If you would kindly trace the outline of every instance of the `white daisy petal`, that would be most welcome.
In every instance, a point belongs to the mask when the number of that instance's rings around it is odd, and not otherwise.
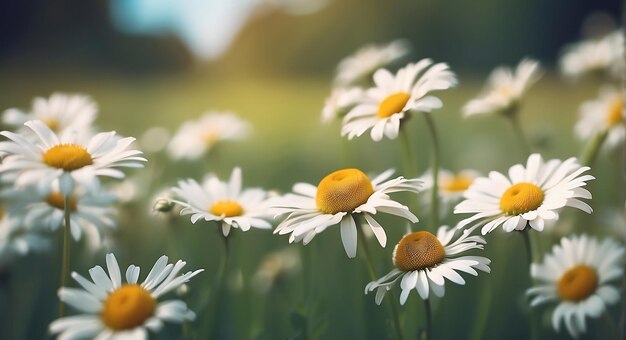
[[[568,331],[572,336],[576,337],[586,332],[586,317],[596,318],[606,311],[607,307],[618,302],[620,298],[618,289],[602,282],[602,278],[607,276],[607,273],[614,272],[620,274],[614,278],[623,277],[624,255],[625,248],[610,239],[600,242],[595,238],[583,235],[566,238],[562,238],[560,244],[554,246],[552,252],[546,255],[543,263],[531,265],[531,276],[538,282],[537,286],[528,289],[527,293],[532,299],[532,306],[554,301],[558,304],[552,315],[552,324],[554,329],[558,331],[561,323],[565,324]],[[602,261],[608,261],[605,265]]]
[[[271,210],[279,215],[290,211],[289,207],[294,204],[305,207],[309,204],[310,197],[296,195],[292,195],[293,200],[284,201],[288,205],[282,206],[283,201],[276,200],[266,200],[267,195],[264,190],[256,188],[242,189],[241,169],[237,167],[233,169],[230,180],[226,182],[222,182],[213,174],[207,177],[202,185],[192,179],[179,181],[178,186],[171,189],[180,199],[168,199],[170,203],[182,206],[181,215],[190,215],[191,222],[195,224],[200,221],[219,221],[223,236],[227,237],[233,228],[246,232],[252,228],[271,229],[271,224],[264,220],[270,216],[270,201],[278,203]],[[296,187],[299,193],[316,195],[311,191],[311,187],[305,184],[297,184]],[[281,232],[284,226],[276,228],[275,232]]]
[[[446,226],[441,226],[436,236],[426,231],[421,231],[410,233],[404,236],[396,246],[393,253],[394,270],[377,281],[371,282],[366,287],[366,294],[375,287],[385,287],[389,291],[397,282],[397,272],[402,278],[400,285],[401,292],[400,299],[401,304],[405,303],[411,290],[416,290],[421,299],[428,299],[430,290],[438,297],[443,297],[445,293],[445,286],[446,280],[463,286],[467,282],[457,271],[464,272],[475,276],[479,275],[476,269],[489,272],[490,259],[477,256],[465,256],[457,257],[456,254],[474,248],[481,248],[485,240],[478,236],[469,234],[477,228],[464,231],[455,238],[455,234],[460,234],[456,229],[450,229]]]
[[[167,263],[167,257],[163,256],[156,263],[142,286],[135,285],[139,274],[139,267],[132,265],[127,268],[126,275],[128,283],[120,284],[121,278],[118,264],[113,254],[107,254],[106,258],[107,266],[113,281],[109,280],[101,266],[94,267],[89,271],[95,283],[91,283],[77,273],[73,273],[74,278],[79,282],[84,289],[62,288],[58,291],[61,301],[81,311],[83,315],[61,318],[52,322],[50,326],[50,333],[58,335],[59,339],[91,338],[100,339],[147,339],[149,330],[156,332],[162,328],[163,322],[170,322],[181,323],[187,320],[192,321],[195,316],[194,312],[188,309],[185,303],[179,300],[158,303],[159,296],[178,287],[203,270],[201,269],[181,275],[177,275],[185,265],[185,261],[178,261],[175,265]],[[143,319],[136,319],[141,315],[147,314],[145,308],[151,308],[156,305],[156,310],[148,315]],[[118,306],[129,298],[133,299],[134,303]],[[127,319],[132,319],[133,324],[129,327],[125,324]],[[108,291],[102,288],[109,285]],[[154,286],[149,288],[146,283]]]
[[[341,221],[341,237],[344,248],[349,258],[353,258],[356,257],[357,243],[357,233],[355,221],[351,215],[346,215]]]
[[[552,160],[545,162],[539,154],[531,154],[528,159],[526,168],[521,164],[517,164],[509,168],[509,178],[495,171],[490,172],[488,177],[480,177],[475,179],[473,184],[464,192],[465,200],[459,203],[454,209],[454,213],[469,213],[474,214],[459,222],[458,229],[470,224],[483,225],[482,234],[494,231],[500,224],[507,233],[516,230],[522,230],[528,226],[538,231],[543,231],[546,225],[550,226],[558,218],[560,210],[566,206],[574,207],[589,213],[592,211],[590,206],[577,198],[591,199],[591,195],[587,190],[580,188],[593,178],[582,175],[589,168],[578,165],[575,158],[571,158],[564,161]]]
[[[341,134],[351,139],[356,136],[360,136],[370,128],[370,135],[373,141],[379,141],[386,137],[393,140],[398,136],[401,122],[406,117],[412,112],[428,112],[441,107],[442,103],[438,98],[426,95],[433,91],[448,89],[456,84],[456,78],[445,63],[432,64],[431,59],[424,59],[419,62],[409,64],[402,68],[394,75],[385,69],[378,69],[373,76],[375,87],[366,90],[363,96],[355,99],[354,108],[344,117]]]
[[[293,187],[297,194],[287,194],[269,201],[270,210],[279,215],[288,215],[273,231],[277,234],[290,234],[289,243],[302,241],[305,245],[317,235],[329,227],[339,223],[342,241],[348,257],[355,257],[357,245],[355,217],[362,216],[380,245],[384,247],[387,241],[387,237],[384,229],[373,215],[383,213],[399,216],[413,222],[417,222],[417,217],[411,213],[407,207],[392,199],[389,194],[406,191],[415,193],[419,192],[421,182],[417,179],[407,179],[400,177],[393,179],[388,179],[394,171],[389,170],[376,177],[371,181],[367,175],[358,169],[344,169],[333,172],[322,179],[318,187],[300,183]],[[360,185],[353,188],[357,193],[347,192],[342,186],[345,179],[353,180]],[[355,200],[355,197],[368,198],[364,204],[361,199]],[[366,191],[358,191],[371,187],[373,192]]]

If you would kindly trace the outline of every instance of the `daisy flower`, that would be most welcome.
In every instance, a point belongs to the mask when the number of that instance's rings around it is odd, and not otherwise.
[[[607,131],[607,137],[605,143],[607,147],[612,148],[622,144],[626,135],[626,111],[624,108],[623,92],[611,87],[605,87],[600,90],[599,99],[585,102],[580,107],[581,118],[575,127],[575,131],[580,138],[584,140],[588,140],[598,133]]]
[[[185,122],[178,130],[168,145],[168,152],[173,159],[198,159],[209,150],[217,143],[226,140],[238,140],[244,138],[248,133],[250,129],[249,124],[238,117],[233,113],[208,112],[197,120]]]
[[[593,212],[591,207],[579,198],[592,199],[589,191],[583,188],[587,181],[594,179],[591,175],[582,175],[591,168],[579,165],[576,159],[572,157],[564,161],[554,159],[544,162],[540,154],[533,154],[529,157],[525,168],[522,164],[517,164],[509,168],[509,177],[495,171],[491,171],[488,177],[478,177],[464,194],[465,199],[455,207],[454,214],[469,213],[474,215],[459,222],[457,227],[461,228],[471,223],[476,223],[483,226],[482,231],[483,235],[502,225],[506,232],[525,229],[527,225],[538,231],[542,231],[546,223],[554,222],[558,219],[560,210],[566,206],[576,208],[589,213]]]
[[[450,229],[446,226],[441,226],[435,235],[427,231],[419,231],[406,234],[395,247],[393,253],[393,263],[396,268],[378,280],[370,282],[365,288],[365,294],[376,290],[375,302],[380,305],[386,293],[398,283],[402,291],[400,295],[400,303],[404,305],[411,291],[415,289],[423,300],[428,299],[430,290],[438,297],[443,297],[445,292],[445,279],[463,286],[466,282],[458,272],[464,272],[475,276],[479,275],[476,269],[489,273],[490,271],[489,265],[491,261],[487,258],[478,256],[457,256],[460,254],[471,249],[483,249],[485,241],[481,236],[471,235],[472,229],[464,230],[460,236],[453,241],[456,229]]]
[[[130,145],[135,139],[131,137],[123,138],[118,137],[114,131],[97,134],[88,140],[84,141],[72,134],[65,134],[60,137],[41,121],[27,121],[24,125],[31,129],[37,136],[38,141],[34,142],[30,141],[21,135],[6,131],[0,133],[12,141],[0,142],[0,150],[9,154],[0,165],[0,174],[15,174],[15,184],[19,187],[30,185],[35,185],[43,192],[53,181],[59,180],[61,194],[70,195],[76,183],[83,185],[91,191],[96,191],[100,183],[98,177],[103,176],[117,178],[124,178],[124,172],[114,168],[121,167],[142,167],[146,159],[139,157],[142,153],[136,150],[127,150]]]
[[[620,299],[620,289],[618,285],[612,285],[611,282],[617,283],[623,277],[623,269],[625,248],[613,240],[607,239],[600,242],[596,238],[583,235],[561,239],[560,245],[554,245],[552,253],[545,256],[543,264],[531,264],[531,275],[534,280],[539,281],[537,285],[527,290],[527,295],[531,297],[531,306],[535,306],[552,301],[559,303],[552,314],[552,325],[555,330],[559,332],[561,323],[564,323],[568,331],[573,337],[577,337],[586,332],[586,317],[599,318],[609,305],[617,303]]]
[[[99,244],[99,240],[104,236],[105,231],[113,229],[115,225],[116,209],[111,205],[118,200],[114,194],[103,192],[90,192],[79,186],[70,196],[70,229],[72,237],[76,241],[81,239],[83,231],[87,231],[87,235],[96,235],[96,239],[92,243]],[[23,216],[25,225],[34,226],[53,231],[64,225],[65,200],[59,189],[58,181],[54,181],[50,191],[42,192],[30,189],[21,190],[7,189],[2,192],[2,196],[6,197],[11,204],[13,209]]]
[[[391,42],[385,45],[368,45],[361,48],[352,55],[341,60],[337,68],[335,83],[341,86],[347,86],[352,85],[370,77],[377,69],[388,66],[407,55],[410,51],[409,44],[404,40],[399,39]]]
[[[96,266],[89,270],[91,281],[76,272],[72,272],[72,278],[81,285],[83,289],[61,287],[58,293],[60,300],[85,314],[57,319],[51,323],[49,329],[54,334],[60,334],[58,338],[69,339],[95,338],[100,339],[148,339],[148,331],[160,331],[164,321],[180,323],[189,320],[194,320],[195,315],[182,300],[158,301],[161,296],[177,288],[204,270],[202,269],[178,275],[187,262],[179,260],[176,264],[168,264],[168,256],[163,256],[158,259],[142,284],[138,283],[140,268],[131,264],[126,271],[126,283],[122,283],[120,268],[114,254],[106,254],[108,275],[101,266]]]
[[[30,112],[25,112],[21,110],[13,108],[4,111],[3,116],[3,123],[17,127],[22,125],[29,120],[40,120],[56,133],[61,134],[65,131],[71,130],[81,133],[92,130],[92,125],[96,117],[98,109],[97,105],[90,97],[79,94],[72,94],[54,93],[48,98],[37,97],[33,100]]]
[[[271,288],[300,271],[301,267],[301,261],[299,251],[293,247],[289,247],[271,253],[264,257],[252,278],[253,288],[260,293],[264,294],[268,292]]]
[[[440,169],[438,175],[438,191],[442,206],[441,213],[444,214],[451,209],[453,205],[459,202],[462,198],[464,193],[479,175],[478,171],[470,170],[462,170],[457,173],[444,169]],[[423,193],[425,193],[433,189],[433,179],[432,172],[429,171],[419,178],[424,182]],[[426,203],[430,204],[430,195],[423,195]]]
[[[408,207],[391,199],[387,194],[404,191],[417,193],[421,182],[416,179],[406,179],[402,177],[387,180],[393,174],[393,170],[386,171],[372,180],[364,173],[357,169],[352,168],[335,171],[323,178],[317,186],[305,183],[295,184],[293,188],[294,194],[289,194],[275,199],[270,203],[277,216],[287,214],[286,219],[279,224],[273,232],[281,235],[291,233],[289,243],[302,241],[304,245],[308,244],[315,236],[331,226],[340,224],[341,238],[347,255],[351,258],[356,257],[357,243],[357,225],[355,221],[355,217],[362,216],[365,222],[371,229],[381,246],[385,247],[387,239],[383,228],[373,216],[380,212],[402,217],[414,223],[418,221],[417,217],[409,211]]]
[[[182,206],[181,215],[191,215],[191,222],[195,224],[199,220],[214,221],[221,225],[222,231],[225,237],[229,235],[231,228],[237,228],[247,232],[251,227],[265,229],[271,229],[271,224],[262,218],[267,218],[266,192],[262,189],[254,188],[242,190],[242,181],[241,168],[235,167],[232,172],[228,182],[222,182],[213,174],[209,175],[201,185],[192,179],[179,181],[178,186],[171,189],[182,200],[173,200],[171,201]]]
[[[340,88],[333,89],[330,96],[326,100],[322,112],[322,123],[328,123],[333,121],[338,117],[344,116],[346,112],[358,102],[358,99],[364,95],[363,89],[359,88]]]
[[[49,246],[49,240],[39,233],[32,229],[26,227],[19,216],[0,209],[0,269],[10,264],[16,257],[25,255],[31,252],[47,250]]]
[[[559,62],[559,67],[562,73],[566,76],[575,78],[590,73],[594,73],[608,71],[612,76],[619,77],[625,66],[623,58],[624,50],[624,34],[619,30],[598,39],[592,39],[583,41],[567,46]]]
[[[540,78],[541,74],[539,63],[531,59],[525,59],[520,62],[515,71],[507,67],[498,67],[492,72],[487,81],[487,86],[482,95],[475,99],[470,100],[463,108],[463,112],[465,117],[482,114],[512,114],[516,112],[522,98],[530,86],[532,85]]]
[[[398,135],[401,121],[407,117],[410,112],[428,112],[442,107],[442,102],[436,97],[427,95],[430,91],[447,89],[456,85],[457,81],[454,73],[450,71],[448,65],[444,63],[435,64],[429,59],[424,59],[416,63],[411,63],[401,69],[394,75],[386,69],[380,69],[374,73],[373,79],[375,83],[375,87],[368,89],[365,94],[343,119],[342,136],[347,136],[349,140],[361,135],[371,128],[371,138],[375,141],[380,141],[385,136],[394,140]]]

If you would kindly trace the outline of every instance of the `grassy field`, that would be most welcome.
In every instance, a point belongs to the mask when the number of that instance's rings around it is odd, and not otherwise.
[[[172,162],[163,154],[149,154],[146,169],[132,171],[131,177],[142,178],[149,183],[149,193],[175,185],[177,180],[189,177],[198,179],[211,170],[225,178],[234,166],[242,166],[245,187],[258,187],[286,192],[296,182],[316,183],[327,173],[343,167],[357,167],[374,174],[392,168],[402,171],[398,141],[372,142],[367,136],[349,143],[339,136],[339,124],[321,125],[319,112],[330,89],[329,78],[264,78],[196,72],[185,76],[135,77],[129,75],[38,73],[15,69],[4,72],[0,80],[0,102],[2,109],[12,107],[27,108],[33,96],[46,96],[54,91],[79,92],[91,95],[101,105],[97,124],[104,130],[116,130],[123,135],[138,136],[149,127],[162,126],[173,132],[184,121],[209,109],[232,110],[252,124],[254,133],[246,141],[221,144],[211,158],[198,162]],[[369,280],[362,256],[352,260],[346,258],[339,236],[339,228],[330,228],[304,247],[300,244],[289,245],[287,237],[272,235],[270,231],[255,230],[245,233],[235,230],[230,241],[231,257],[227,272],[228,285],[189,328],[189,334],[203,340],[208,334],[221,339],[283,339],[292,337],[322,339],[391,339],[386,303],[376,307],[373,295],[363,295],[363,289]],[[521,235],[496,232],[488,235],[484,255],[492,259],[492,273],[468,278],[466,286],[447,285],[444,299],[434,299],[434,339],[524,339],[528,337],[527,304],[522,293],[530,284]],[[122,267],[138,263],[143,269],[143,276],[160,254],[187,260],[187,269],[203,268],[207,270],[191,281],[188,294],[183,297],[194,310],[198,310],[198,299],[214,286],[214,277],[222,257],[222,244],[214,225],[200,223],[193,226],[185,216],[168,220],[150,212],[152,193],[141,201],[120,207],[119,224],[113,249]],[[491,170],[503,171],[526,160],[507,121],[497,116],[464,120],[459,110],[464,103],[482,90],[482,76],[461,74],[458,88],[440,93],[445,107],[433,114],[442,140],[443,167],[455,170],[470,168],[486,173]],[[56,317],[60,261],[60,233],[52,236],[54,240],[50,253],[29,255],[5,270],[3,278],[5,306],[0,313],[14,339],[44,339],[48,323]],[[548,158],[565,158],[578,155],[583,144],[572,135],[581,101],[596,98],[599,82],[568,84],[549,73],[532,90],[522,109],[521,121],[535,149]],[[592,172],[598,179],[590,184],[595,213],[590,217],[574,211],[565,212],[558,226],[561,233],[582,232],[605,236],[611,233],[604,217],[623,200],[621,177],[618,171],[624,154],[602,154]],[[301,256],[302,269],[291,276],[281,277],[265,295],[253,290],[253,275],[269,253],[291,247]],[[384,250],[370,240],[378,276],[390,271],[392,248],[405,231],[404,221],[388,217],[385,222],[389,243]],[[405,338],[415,338],[424,320],[422,301],[413,293],[404,307],[399,307]],[[431,145],[423,118],[415,115],[409,123],[421,174],[428,167]],[[89,267],[104,263],[104,251],[89,254],[80,243],[73,246],[72,270],[85,274]],[[601,321],[590,322],[589,338],[605,338],[607,326]],[[173,325],[155,339],[178,338],[181,329]],[[547,251],[559,236],[541,233],[543,250]],[[546,312],[542,321],[544,338],[555,337]],[[412,229],[429,228],[427,211],[415,211],[421,221]],[[445,222],[453,225],[458,218],[449,215]]]

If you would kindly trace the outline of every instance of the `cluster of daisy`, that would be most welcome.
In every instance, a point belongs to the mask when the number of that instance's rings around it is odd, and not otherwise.
[[[374,174],[355,167],[340,169],[321,175],[317,185],[303,182],[294,184],[290,193],[283,194],[257,187],[243,188],[242,168],[234,167],[227,180],[221,180],[217,174],[209,171],[202,180],[184,178],[155,201],[154,210],[188,216],[190,223],[214,226],[224,243],[223,266],[211,294],[220,294],[220,283],[228,258],[228,239],[234,234],[256,229],[273,230],[273,234],[288,235],[288,242],[306,245],[322,232],[335,229],[348,258],[356,258],[359,249],[363,249],[365,260],[372,264],[367,247],[370,234],[383,249],[388,243],[389,222],[382,215],[389,215],[407,225],[407,233],[396,242],[390,257],[393,268],[379,279],[372,269],[372,281],[364,285],[366,294],[374,292],[377,305],[392,289],[400,289],[399,304],[406,305],[412,290],[424,301],[430,315],[429,298],[445,296],[446,281],[464,286],[466,279],[461,273],[477,276],[479,272],[490,272],[491,259],[474,254],[486,248],[488,233],[544,233],[554,228],[564,210],[594,211],[586,201],[593,198],[586,185],[593,179],[589,165],[602,145],[609,147],[623,143],[626,135],[623,93],[610,87],[602,87],[599,100],[583,103],[576,133],[590,145],[583,157],[545,160],[541,154],[529,152],[523,163],[512,165],[506,173],[491,170],[486,176],[473,169],[451,171],[439,166],[436,127],[430,113],[444,107],[441,99],[433,94],[457,86],[457,75],[444,63],[425,58],[405,65],[394,71],[390,68],[409,55],[408,43],[400,39],[385,45],[366,46],[339,63],[333,89],[322,110],[322,121],[341,121],[340,135],[350,140],[368,133],[373,142],[398,139],[401,134],[409,134],[409,117],[424,116],[431,132],[434,159],[421,177],[394,175],[394,168]],[[118,136],[115,132],[99,132],[94,123],[99,108],[90,98],[82,95],[54,94],[48,98],[36,98],[29,113],[14,109],[5,110],[2,120],[14,130],[0,132],[7,140],[0,142],[0,200],[0,270],[13,256],[49,245],[44,232],[62,228],[78,241],[84,234],[94,247],[101,246],[107,233],[116,225],[116,200],[130,201],[145,186],[124,182],[113,191],[101,183],[102,176],[122,180],[126,175],[118,168],[143,166],[142,152],[131,147],[135,138]],[[148,331],[159,331],[165,321],[181,323],[196,318],[183,300],[158,301],[166,294],[182,286],[203,269],[179,275],[186,262],[169,263],[166,255],[158,259],[143,283],[139,283],[139,267],[131,264],[125,272],[125,284],[115,255],[106,254],[106,271],[99,265],[89,270],[90,280],[75,272],[70,275],[83,289],[60,287],[59,299],[85,314],[61,318],[50,324],[50,331],[62,338],[148,338]],[[596,318],[620,299],[620,291],[611,283],[623,277],[624,245],[584,235],[563,237],[541,263],[531,260],[529,275],[536,283],[526,291],[532,307],[556,300],[558,304],[552,313],[552,326],[558,331],[563,323],[573,337],[586,333],[586,317]],[[155,151],[167,150],[172,160],[197,160],[208,154],[222,141],[240,139],[248,135],[251,126],[233,113],[210,111],[196,120],[185,122],[169,142],[155,143],[170,137],[166,130],[152,129],[145,133],[144,144],[153,146]],[[462,107],[464,117],[498,115],[510,119],[523,140],[523,133],[518,120],[526,92],[542,77],[540,62],[525,57],[516,68],[498,67],[492,72],[482,93]],[[584,42],[567,49],[561,64],[565,75],[579,75],[591,70],[623,68],[623,61],[613,55],[616,44],[623,45],[623,34],[614,32],[598,41]],[[268,256],[253,280],[259,292],[267,292],[280,277],[300,270],[298,254],[289,249]],[[421,196],[423,205],[404,204],[397,196],[402,192]],[[429,226],[418,225],[417,212],[427,211],[430,207]]]
[[[435,213],[445,219],[453,209],[454,214],[472,214],[451,227],[433,224],[434,230],[409,231],[395,246],[392,256],[394,270],[366,285],[365,293],[376,291],[375,302],[380,304],[387,293],[397,285],[401,289],[400,303],[405,304],[412,289],[424,300],[429,300],[431,291],[438,297],[444,296],[446,280],[462,285],[466,282],[459,272],[477,276],[479,271],[490,272],[490,258],[464,253],[485,248],[486,239],[473,233],[479,228],[484,236],[500,227],[505,232],[542,232],[553,227],[565,206],[591,213],[593,209],[583,200],[592,199],[591,193],[585,187],[594,177],[588,174],[588,162],[573,158],[544,160],[540,154],[532,153],[524,164],[512,165],[506,175],[493,170],[483,177],[477,171],[468,169],[455,172],[433,167],[419,178],[392,177],[393,169],[371,177],[358,168],[341,169],[322,177],[318,184],[298,183],[293,186],[293,192],[282,195],[271,195],[261,189],[241,190],[241,173],[237,167],[228,182],[220,182],[214,174],[207,175],[202,185],[191,179],[182,181],[172,190],[175,195],[171,202],[182,207],[181,214],[190,214],[192,223],[202,220],[216,223],[226,238],[232,228],[247,230],[253,227],[269,229],[271,216],[281,219],[273,233],[281,235],[289,234],[289,242],[310,243],[318,234],[338,224],[340,237],[348,258],[356,258],[359,239],[370,233],[383,248],[388,243],[380,212],[397,216],[413,224],[419,220],[408,206],[392,198],[388,194],[405,191],[423,195],[424,205],[433,205],[435,200],[444,203]],[[396,139],[410,116],[442,108],[442,101],[430,93],[457,85],[456,77],[446,64],[426,59],[406,65],[394,73],[385,68],[406,55],[408,49],[396,41],[377,48],[370,46],[341,62],[333,90],[322,111],[322,121],[341,120],[341,135],[351,139],[369,131],[372,140]],[[595,238],[573,236],[561,239],[562,249],[556,245],[552,254],[547,254],[544,264],[532,264],[531,277],[541,284],[527,290],[533,306],[552,300],[560,302],[553,314],[553,326],[558,330],[562,320],[573,337],[585,332],[585,316],[598,317],[607,306],[616,302],[620,296],[609,283],[621,277],[624,248],[613,241],[599,241]],[[531,86],[540,79],[542,71],[537,60],[523,59],[515,70],[504,67],[496,68],[489,77],[484,93],[463,106],[464,115],[497,114],[516,121],[524,97]],[[608,146],[624,140],[622,95],[603,89],[603,103],[584,103],[586,115],[605,125],[592,131],[592,124],[580,121],[577,131],[586,139],[602,128],[609,134]],[[422,194],[434,190],[435,197]]]
[[[80,240],[83,234],[88,235],[88,240],[94,248],[102,246],[104,234],[116,225],[116,209],[112,206],[118,197],[103,188],[100,179],[104,177],[121,179],[126,176],[119,168],[143,168],[142,152],[131,148],[135,138],[118,136],[115,131],[98,132],[94,124],[98,110],[95,102],[83,95],[55,93],[48,98],[35,98],[29,112],[13,109],[6,110],[3,115],[4,124],[14,127],[14,131],[1,131],[0,135],[9,139],[0,143],[2,158],[0,166],[0,180],[3,186],[0,193],[3,203],[0,226],[0,263],[6,264],[11,257],[45,246],[50,242],[41,233],[64,227],[74,240]],[[50,327],[51,333],[61,333],[60,337],[69,339],[94,337],[105,338],[118,337],[147,338],[147,329],[155,330],[161,328],[163,320],[179,322],[193,319],[194,315],[182,301],[169,301],[157,304],[156,299],[184,283],[202,270],[177,276],[185,263],[168,264],[166,255],[159,259],[143,283],[138,285],[139,267],[130,266],[126,272],[127,283],[122,284],[120,270],[113,254],[107,254],[108,276],[99,265],[90,270],[91,282],[75,272],[71,275],[85,290],[60,287],[59,298],[78,310],[88,314],[61,318],[53,322]]]
[[[472,214],[456,224],[456,228],[434,225],[437,229],[436,235],[427,230],[407,233],[396,245],[392,257],[395,268],[383,277],[367,284],[364,292],[376,291],[376,303],[380,304],[385,294],[398,284],[401,288],[400,301],[403,305],[414,287],[421,299],[428,300],[431,289],[440,298],[444,293],[444,279],[460,284],[466,283],[457,271],[478,275],[477,270],[489,272],[490,260],[485,257],[459,254],[472,249],[483,249],[486,242],[483,237],[471,234],[479,228],[484,236],[501,226],[504,232],[540,232],[554,227],[564,207],[570,207],[589,213],[593,210],[584,200],[593,198],[585,187],[594,177],[588,174],[592,157],[544,160],[540,154],[532,153],[525,163],[509,167],[508,176],[493,170],[485,178],[473,170],[463,170],[456,173],[440,168],[430,168],[422,177],[414,180],[412,192],[435,191],[433,196],[424,195],[425,206],[443,202],[441,209],[435,209],[430,213],[444,219],[454,205],[454,214]],[[456,85],[456,77],[443,62],[434,64],[429,58],[400,68],[395,74],[385,69],[390,62],[381,59],[379,69],[372,71],[371,87],[346,87],[344,81],[333,90],[322,112],[322,120],[342,119],[341,134],[349,139],[360,136],[369,130],[372,141],[397,138],[409,116],[442,108],[441,100],[431,95],[431,91],[448,89]],[[551,318],[557,331],[562,319],[573,337],[585,332],[585,316],[598,317],[607,306],[618,301],[620,295],[609,283],[622,277],[624,247],[610,240],[600,241],[594,238],[573,236],[561,240],[564,250],[555,245],[554,255],[546,255],[545,264],[532,264],[531,277],[544,285],[528,289],[528,294],[534,296],[533,306],[552,300],[561,301]],[[374,193],[365,200],[363,192],[372,192],[363,175],[352,168],[328,175],[316,187],[306,184],[296,184],[293,193],[277,201],[277,215],[288,215],[274,231],[280,234],[290,233],[290,242],[310,242],[316,234],[335,224],[341,224],[341,238],[348,257],[356,257],[356,228],[370,228],[381,245],[385,246],[386,238],[371,214],[384,210],[372,206],[378,180],[371,181]],[[526,58],[514,69],[499,66],[489,76],[485,90],[478,98],[470,100],[462,109],[465,116],[495,114],[511,119],[523,139],[523,134],[518,119],[522,102],[530,87],[540,79],[542,72],[538,61]],[[623,93],[610,87],[603,87],[600,100],[583,103],[581,110],[583,117],[575,129],[581,139],[588,140],[597,134],[606,137],[606,147],[623,144],[625,134]],[[615,32],[602,39],[598,44],[609,46],[600,51],[594,47],[594,52],[606,59],[599,61],[597,56],[585,55],[588,42],[569,49],[562,62],[564,73],[572,75],[602,68],[613,70],[621,67],[623,60],[618,52],[623,46],[623,34]],[[405,207],[393,213],[415,223],[418,219]],[[331,180],[337,183],[337,192],[329,192]],[[356,62],[358,54],[345,60]],[[338,74],[337,80],[350,76]],[[351,181],[341,184],[348,176]],[[456,230],[464,230],[457,237]]]
[[[83,234],[88,236],[88,242],[95,247],[101,246],[103,237],[115,226],[115,210],[112,206],[117,197],[101,186],[101,177],[124,178],[124,173],[118,168],[127,167],[142,167],[145,159],[141,157],[141,152],[130,148],[135,138],[118,136],[115,131],[99,133],[94,125],[97,113],[97,105],[88,96],[56,93],[47,98],[35,97],[30,111],[25,112],[17,109],[8,109],[3,114],[4,123],[14,127],[14,131],[1,131],[1,135],[9,139],[0,143],[2,162],[0,166],[0,180],[4,186],[0,194],[6,213],[4,218],[11,220],[7,224],[21,229],[26,233],[35,233],[55,230],[64,225],[64,216],[68,211],[71,222],[69,227],[74,240],[80,240]],[[14,233],[7,229],[6,234]]]

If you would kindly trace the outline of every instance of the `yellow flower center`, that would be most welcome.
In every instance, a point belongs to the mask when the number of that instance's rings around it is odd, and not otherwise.
[[[131,329],[143,324],[147,319],[153,315],[156,307],[156,302],[150,293],[140,286],[136,284],[125,284],[113,292],[108,296],[104,302],[101,317],[104,324],[113,330],[118,331]]]
[[[65,204],[64,197],[61,193],[57,192],[53,192],[55,193],[52,193],[46,197],[46,203],[47,203],[51,206],[58,209],[63,210],[65,209]],[[75,197],[71,196],[69,201],[70,205],[70,211],[74,213],[77,209],[77,201]]]
[[[443,246],[436,236],[429,232],[425,231],[421,231],[408,234],[403,237],[395,247],[393,255],[393,262],[396,267],[403,271],[411,271],[434,267],[443,261],[445,256],[445,251]]]
[[[373,192],[373,187],[370,180],[367,175],[358,169],[351,168],[336,171],[323,178],[318,185],[316,196],[316,206],[322,213],[332,214],[340,212],[349,212],[366,202]]]
[[[390,95],[381,102],[378,108],[377,117],[382,119],[389,117],[394,114],[402,111],[410,98],[409,94],[405,92],[400,92]]]
[[[624,102],[621,97],[616,99],[610,104],[608,114],[606,118],[608,126],[611,127],[615,126],[623,122],[624,118],[623,119]]]
[[[473,179],[467,176],[460,175],[452,178],[442,184],[442,189],[446,191],[456,192],[463,191],[467,190],[472,183]]]
[[[72,144],[59,144],[47,150],[43,155],[43,162],[49,166],[65,170],[66,171],[72,171],[93,164],[93,159],[87,150],[80,145]]]
[[[211,213],[217,216],[232,217],[236,216],[240,216],[244,213],[243,208],[240,204],[235,201],[231,200],[221,200],[213,204],[210,209]]]
[[[598,277],[594,269],[585,265],[577,265],[564,273],[559,280],[557,284],[557,290],[559,295],[563,300],[576,301],[580,301],[585,299],[594,293],[598,284]]]
[[[47,117],[42,119],[42,122],[46,125],[53,131],[57,132],[59,129],[59,123],[57,119],[51,117]]]
[[[204,133],[203,132],[202,137],[201,137],[205,144],[211,145],[215,143],[219,138],[219,134],[217,132],[213,131],[208,131]]]
[[[544,193],[541,188],[531,183],[522,182],[522,183],[515,184],[506,190],[500,199],[500,208],[505,214],[510,216],[522,214],[536,209],[541,206],[544,200]]]
[[[492,93],[493,93],[494,96],[504,98],[508,98],[512,96],[513,92],[512,88],[510,87],[506,87],[502,86],[494,89]]]

